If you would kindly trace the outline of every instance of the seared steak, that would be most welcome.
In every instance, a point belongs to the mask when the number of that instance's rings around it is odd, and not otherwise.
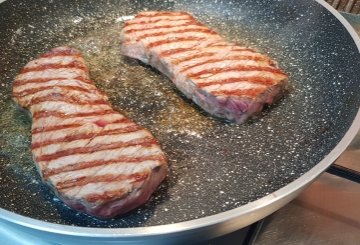
[[[48,184],[59,198],[69,206],[77,210],[102,218],[110,218],[127,212],[146,202],[154,191],[166,176],[167,166],[164,155],[156,141],[149,131],[131,121],[123,115],[113,110],[106,96],[97,89],[89,77],[87,68],[81,55],[77,50],[67,47],[58,47],[27,64],[16,78],[13,84],[13,97],[21,106],[27,108],[32,116],[32,151],[35,162],[44,182]]]
[[[262,111],[264,105],[273,103],[273,101],[281,96],[286,86],[288,76],[278,68],[275,62],[265,55],[261,54],[250,48],[238,46],[223,39],[219,34],[200,23],[188,13],[182,12],[162,12],[151,11],[140,13],[133,19],[126,22],[121,34],[122,42],[122,50],[125,55],[138,59],[156,68],[169,77],[179,90],[210,114],[239,123],[243,122],[249,117]]]

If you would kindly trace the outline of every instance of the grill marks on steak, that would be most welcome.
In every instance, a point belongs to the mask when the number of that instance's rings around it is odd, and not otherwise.
[[[182,92],[210,114],[239,123],[260,112],[265,104],[270,104],[281,96],[286,87],[288,76],[278,68],[276,62],[267,56],[259,53],[250,48],[244,47],[228,42],[215,32],[197,21],[193,16],[184,12],[164,12],[150,11],[140,13],[132,20],[126,22],[122,32],[122,49],[124,54],[130,57],[138,59],[155,67],[169,77]]]
[[[83,59],[77,50],[66,47],[59,47],[52,50],[27,64],[16,78],[13,84],[13,97],[22,106],[28,109],[33,116],[32,133],[32,152],[38,169],[43,179],[65,203],[78,210],[102,218],[113,217],[131,210],[147,201],[153,192],[165,177],[167,171],[167,167],[164,155],[151,133],[116,111],[112,109],[105,94],[99,91],[89,78],[88,70]]]

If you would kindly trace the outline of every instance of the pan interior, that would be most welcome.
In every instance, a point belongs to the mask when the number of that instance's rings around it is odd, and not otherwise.
[[[315,1],[302,0],[284,1],[271,0],[245,1],[188,1],[184,0],[152,1],[87,1],[33,0],[29,1],[9,0],[0,5],[0,107],[2,111],[0,123],[0,178],[1,208],[29,217],[55,223],[88,227],[140,227],[181,222],[220,213],[254,201],[283,187],[309,170],[327,155],[338,143],[352,123],[360,104],[359,94],[360,60],[359,53],[353,40],[339,21]],[[18,108],[11,100],[12,80],[23,66],[38,55],[58,45],[70,45],[82,51],[89,65],[92,77],[99,88],[107,93],[114,108],[146,127],[156,136],[168,158],[171,169],[168,177],[148,203],[125,216],[109,220],[99,220],[74,211],[65,206],[43,185],[35,169],[29,148],[31,120],[23,110]],[[204,23],[212,27],[228,39],[246,46],[254,47],[275,59],[290,76],[290,89],[279,103],[265,110],[261,117],[241,125],[236,125],[219,120],[208,115],[177,91],[168,79],[150,67],[121,56],[119,48],[119,34],[124,20],[143,10],[178,10],[191,12]]]

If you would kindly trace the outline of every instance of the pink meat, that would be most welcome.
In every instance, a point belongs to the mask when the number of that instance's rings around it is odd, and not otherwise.
[[[275,62],[265,55],[261,54],[250,48],[240,46],[226,41],[214,31],[200,23],[190,14],[183,12],[164,12],[150,11],[140,13],[133,19],[126,22],[121,34],[122,42],[122,50],[125,55],[142,61],[156,68],[170,78],[179,90],[210,114],[238,123],[242,123],[248,118],[261,112],[265,104],[271,104],[283,94],[287,84],[288,76],[278,68]]]
[[[127,212],[141,205],[147,201],[165,177],[167,172],[167,165],[164,154],[161,150],[157,142],[150,132],[112,109],[106,96],[97,89],[89,77],[88,70],[81,55],[77,50],[67,47],[58,47],[27,64],[16,78],[13,84],[13,98],[23,107],[27,108],[32,116],[32,151],[36,166],[44,182],[49,185],[58,197],[69,206],[75,209],[100,218],[110,218]]]

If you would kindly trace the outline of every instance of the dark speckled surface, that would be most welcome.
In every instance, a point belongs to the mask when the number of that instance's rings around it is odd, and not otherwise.
[[[359,52],[350,36],[338,20],[317,3],[308,0],[278,1],[274,0],[242,1],[139,1],[62,1],[58,0],[40,1],[28,1],[8,0],[0,5],[0,106],[1,110],[0,129],[0,207],[25,216],[56,223],[88,227],[138,227],[181,222],[211,215],[235,208],[258,199],[281,188],[302,175],[318,163],[335,147],[351,124],[360,104],[360,59]],[[110,220],[101,221],[73,211],[61,204],[41,182],[35,170],[29,148],[31,119],[11,102],[11,88],[12,80],[22,66],[38,55],[58,45],[71,45],[82,50],[89,64],[92,76],[98,87],[107,93],[114,107],[151,130],[160,142],[169,160],[171,171],[167,179],[146,205],[125,216]],[[281,101],[265,111],[260,118],[241,125],[235,125],[210,117],[176,91],[169,80],[149,67],[121,56],[119,49],[119,33],[124,19],[142,10],[165,10],[189,11],[229,39],[257,49],[272,56],[290,76],[290,89]]]

